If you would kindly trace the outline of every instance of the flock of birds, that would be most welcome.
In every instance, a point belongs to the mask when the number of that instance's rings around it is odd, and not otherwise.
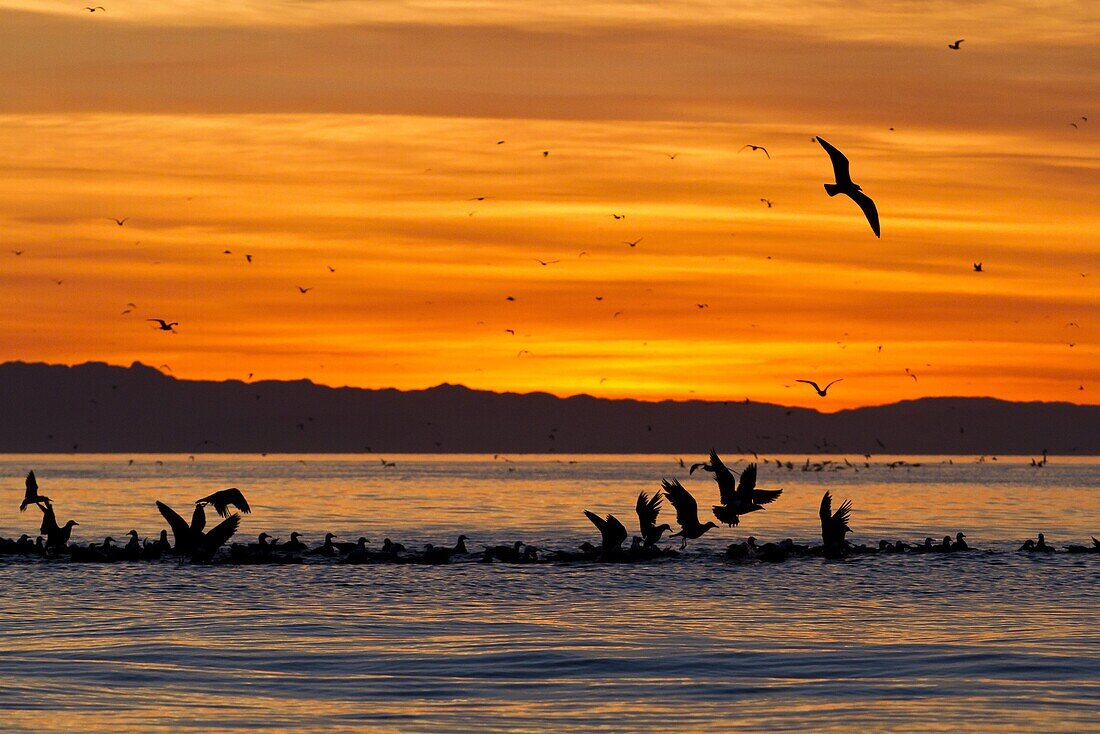
[[[633,562],[680,557],[689,540],[696,540],[720,525],[712,520],[701,522],[697,499],[677,480],[663,480],[661,493],[640,492],[635,507],[639,531],[627,548],[622,547],[632,535],[614,514],[601,516],[587,509],[583,512],[600,534],[600,544],[585,542],[575,550],[546,550],[518,540],[509,545],[484,546],[477,552],[467,548],[468,536],[460,535],[453,546],[426,545],[421,551],[412,551],[388,538],[375,550],[364,536],[353,542],[337,541],[337,535],[327,532],[322,543],[311,547],[294,531],[286,543],[263,532],[254,543],[230,543],[239,529],[242,515],[252,513],[245,495],[236,487],[221,490],[195,500],[190,522],[161,500],[154,503],[170,528],[161,530],[156,540],[142,539],[137,530],[130,530],[125,545],[108,536],[101,543],[71,544],[74,519],[59,525],[52,500],[41,493],[33,470],[25,479],[25,495],[19,511],[35,505],[43,514],[38,536],[33,541],[27,533],[16,539],[0,538],[0,556],[59,558],[82,562],[153,561],[170,558],[197,563],[300,563],[308,559],[334,559],[342,563],[407,563],[436,565],[458,560],[511,563],[568,562]],[[819,506],[821,545],[801,545],[789,538],[773,543],[758,544],[755,537],[727,546],[725,556],[734,561],[782,562],[794,557],[817,557],[832,559],[879,553],[953,553],[971,550],[962,531],[937,543],[929,536],[922,543],[882,540],[876,545],[853,544],[847,538],[853,503],[846,499],[834,511],[830,492],[825,491]],[[738,526],[743,516],[763,510],[781,497],[783,490],[757,487],[758,467],[752,462],[737,476],[712,449],[707,461],[691,465],[689,475],[700,469],[711,474],[718,487],[718,504],[711,506],[714,519],[730,528]],[[1036,540],[1027,539],[1018,551],[1034,553],[1057,553],[1040,532]],[[1066,545],[1064,553],[1100,554],[1100,540],[1093,537],[1091,546]],[[665,500],[674,507],[677,530],[659,520]],[[207,531],[207,507],[212,508],[223,520]],[[679,548],[660,545],[666,539],[680,538]]]

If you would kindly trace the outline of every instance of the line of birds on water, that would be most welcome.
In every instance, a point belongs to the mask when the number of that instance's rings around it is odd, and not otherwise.
[[[130,530],[125,545],[110,537],[85,545],[70,543],[75,519],[59,525],[52,500],[41,493],[33,470],[25,479],[25,493],[19,512],[33,505],[43,512],[39,534],[33,541],[27,533],[16,539],[0,538],[0,556],[64,558],[79,562],[156,561],[168,557],[204,564],[215,562],[236,564],[299,563],[308,558],[335,559],[341,563],[403,563],[437,565],[459,560],[512,563],[569,562],[636,562],[680,557],[689,542],[720,526],[713,521],[701,522],[697,499],[677,480],[663,479],[661,493],[640,492],[635,506],[639,531],[627,549],[622,548],[631,534],[614,514],[602,516],[585,508],[584,514],[600,534],[599,546],[585,541],[577,550],[546,550],[519,540],[509,545],[482,546],[482,551],[470,551],[462,534],[453,546],[426,545],[419,553],[387,538],[376,551],[365,536],[354,542],[337,541],[337,535],[328,532],[320,545],[310,547],[296,531],[283,543],[264,531],[254,543],[229,543],[239,530],[242,514],[251,514],[251,508],[241,489],[233,487],[215,492],[195,500],[190,523],[163,501],[154,502],[171,529],[162,529],[157,540],[142,539],[137,530]],[[852,502],[846,499],[834,511],[830,491],[825,491],[819,506],[822,544],[801,545],[788,538],[775,543],[758,544],[755,537],[727,546],[724,556],[735,561],[783,562],[793,557],[820,557],[831,559],[881,553],[953,553],[971,550],[961,531],[937,544],[929,537],[919,544],[885,540],[870,546],[849,542]],[[719,504],[711,506],[714,518],[731,529],[739,525],[743,516],[762,510],[780,498],[784,490],[757,488],[758,467],[752,462],[737,477],[712,448],[708,460],[691,465],[689,475],[700,469],[711,474],[719,490]],[[1018,551],[1034,553],[1057,553],[1041,532],[1036,540],[1027,539]],[[1092,546],[1066,545],[1067,554],[1100,554],[1100,540],[1094,537]],[[666,500],[673,506],[679,531],[658,520]],[[211,507],[223,520],[207,531],[207,508]],[[666,538],[680,538],[679,549],[659,544]]]

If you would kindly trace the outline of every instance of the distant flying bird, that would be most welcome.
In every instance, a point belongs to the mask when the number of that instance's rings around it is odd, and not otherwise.
[[[174,331],[174,326],[178,326],[180,322],[167,322],[163,319],[151,318],[146,320],[151,322],[155,322],[159,324],[158,330],[162,330],[171,332]]]
[[[839,378],[829,383],[823,388],[819,387],[816,382],[808,380],[797,379],[796,382],[804,383],[810,385],[817,393],[820,397],[826,397],[828,389],[834,384],[843,380],[845,378]]]
[[[549,155],[550,154],[548,150],[547,151],[543,151],[542,154],[544,157],[548,157]]]
[[[551,264],[559,263],[561,260],[546,261],[536,258],[535,257],[536,262],[543,266],[547,266]]]
[[[685,547],[688,539],[697,539],[712,528],[719,527],[713,522],[709,521],[704,524],[699,522],[697,501],[681,484],[678,480],[661,480],[665,498],[671,503],[676,510],[676,518],[681,530],[668,537],[682,537],[681,550]]]
[[[127,222],[130,217],[127,217],[122,219],[112,218],[107,218],[115,222],[117,226],[121,227]]]
[[[332,273],[336,272],[335,268],[329,265],[325,266],[327,267],[330,273]]]
[[[88,12],[93,13],[97,11],[101,11],[105,12],[107,10],[103,6],[87,7],[82,8],[88,11]]]
[[[709,307],[709,304],[705,303],[697,303],[696,305],[698,309],[704,309]]]
[[[767,208],[771,208],[773,207],[773,203],[770,199],[764,198],[760,198],[761,202],[766,204]]]
[[[225,249],[222,254],[225,255],[231,255],[232,253],[232,251],[227,249]]]
[[[834,171],[835,183],[824,185],[827,194],[831,197],[841,194],[847,195],[858,205],[865,215],[876,237],[880,237],[880,228],[878,211],[873,200],[864,193],[859,185],[854,183],[851,178],[848,159],[838,150],[819,136],[817,140],[830,157]]]
[[[245,254],[246,262],[251,263],[253,259],[253,255],[251,254]]]
[[[510,296],[510,295],[505,298],[506,301],[514,302],[516,300],[514,296]]]
[[[482,196],[477,196],[479,197],[473,197],[466,200],[468,201],[483,201],[490,197]]]
[[[509,333],[514,336],[515,334],[515,330],[511,328],[503,330],[507,333]]]
[[[47,503],[51,502],[49,498],[38,494],[38,486],[34,472],[30,471],[27,476],[25,482],[25,497],[20,506],[20,511],[23,513],[28,505],[35,504],[43,502]]]
[[[639,494],[636,504],[636,510],[639,520],[639,524],[643,542],[645,547],[650,547],[659,542],[663,533],[672,531],[669,524],[656,525],[656,521],[659,515],[663,500],[660,493],[655,493],[651,498],[644,491]]]
[[[973,266],[973,271],[978,272],[983,272],[983,263],[981,262],[976,262],[978,263],[973,263],[972,268]]]
[[[603,300],[603,296],[595,296],[595,300],[597,301],[601,301]]]
[[[1068,125],[1076,129],[1079,129],[1078,125],[1074,122],[1072,122]]]
[[[250,507],[242,492],[237,488],[233,487],[213,493],[196,501],[196,505],[204,505],[209,504],[213,505],[217,513],[224,518],[228,516],[228,507],[233,506],[242,513],[247,514],[251,512]]]
[[[612,215],[615,220],[619,220],[627,218],[625,214],[621,214],[612,213]]]
[[[602,543],[602,557],[610,557],[620,552],[622,543],[629,537],[624,525],[614,515],[608,514],[604,519],[589,510],[584,510],[585,515],[601,533]]]
[[[964,39],[959,39],[947,45],[949,48],[955,50],[960,50],[960,44],[966,40]]]
[[[909,368],[905,368],[904,370],[905,374],[912,378],[915,382],[919,381],[918,380],[916,374],[912,372]]]
[[[632,248],[636,247],[642,240],[643,238],[640,237],[634,241],[624,241],[621,243],[626,244]]]
[[[746,144],[738,151],[741,152],[747,148],[752,150],[753,152],[760,151],[764,152],[768,159],[770,159],[770,155],[767,149],[763,146],[759,146],[750,144]]]
[[[53,282],[55,282],[55,284],[59,286],[63,284],[64,281],[61,279],[53,279]]]
[[[671,154],[665,153],[666,156],[671,160],[675,160],[679,153]]]
[[[312,290],[313,290],[313,287],[306,288],[299,286],[297,286],[297,290],[302,294],[306,294]]]

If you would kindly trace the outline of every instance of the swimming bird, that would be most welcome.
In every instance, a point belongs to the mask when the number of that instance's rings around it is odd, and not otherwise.
[[[167,322],[163,319],[154,318],[146,319],[146,321],[155,322],[159,324],[158,330],[173,332],[174,331],[174,327],[179,325],[179,322]]]
[[[716,518],[730,527],[736,526],[739,521],[739,516],[764,509],[763,505],[773,502],[781,495],[783,490],[756,489],[757,473],[757,465],[751,462],[741,474],[736,490],[732,480],[732,473],[722,465],[724,472],[715,472],[715,479],[719,486],[721,504],[713,506],[712,510]],[[721,461],[712,449],[710,466],[721,465]]]
[[[212,504],[217,513],[223,518],[228,516],[228,507],[232,506],[239,510],[244,514],[249,514],[251,511],[249,504],[241,492],[238,488],[233,487],[216,492],[209,495],[196,501],[196,505]]]
[[[644,546],[648,548],[659,542],[664,532],[672,532],[669,524],[656,525],[656,521],[659,515],[662,504],[662,498],[660,493],[655,493],[651,498],[643,490],[639,494],[636,504],[636,512],[638,516]]]
[[[628,534],[622,523],[614,515],[608,514],[604,519],[586,509],[584,514],[600,532],[602,537],[602,557],[606,558],[616,555],[621,552],[622,543],[627,539]]]
[[[839,378],[829,383],[823,388],[819,387],[816,382],[808,380],[798,379],[794,381],[807,384],[815,390],[820,397],[826,397],[828,389],[834,384],[843,380],[845,378]]]
[[[768,159],[770,159],[770,155],[766,148],[763,146],[754,145],[750,144],[746,144],[737,152],[741,152],[747,148],[751,149],[753,152],[760,151],[764,152]]]
[[[969,545],[964,541],[965,535],[961,532],[956,533],[956,541],[949,547],[953,551],[962,551],[969,550]]]
[[[25,497],[21,504],[20,509],[21,512],[25,511],[28,505],[42,502],[49,503],[49,498],[38,494],[38,486],[34,472],[29,471],[25,481]]]
[[[337,550],[332,541],[336,536],[332,533],[326,533],[323,544],[308,551],[308,555],[322,555],[327,557],[331,557],[337,555]]]
[[[844,554],[847,548],[845,540],[845,534],[852,531],[848,524],[852,507],[850,500],[845,500],[835,512],[831,512],[831,494],[827,490],[823,496],[819,511],[822,529],[823,549],[825,557],[837,557]]]
[[[70,539],[73,526],[80,525],[75,520],[69,520],[63,527],[57,524],[55,513],[50,501],[46,500],[43,504],[37,505],[43,511],[43,519],[39,532],[46,536],[46,549],[60,549],[65,548]]]
[[[873,200],[863,192],[861,187],[853,182],[850,175],[850,167],[848,159],[838,150],[818,135],[817,140],[830,157],[834,171],[835,183],[824,185],[827,194],[831,197],[841,194],[847,195],[858,205],[865,215],[876,237],[880,237],[880,227],[878,211]]]
[[[960,39],[948,44],[948,48],[955,50],[960,50],[960,44],[966,40],[964,39]]]
[[[713,522],[709,521],[703,525],[699,520],[697,500],[676,480],[671,480],[664,479],[662,483],[664,495],[675,508],[677,522],[680,526],[680,530],[668,537],[682,537],[681,550],[685,548],[688,539],[697,539],[712,528],[719,527]]]
[[[206,521],[204,504],[196,504],[190,525],[170,507],[162,502],[156,500],[156,505],[172,530],[175,544],[175,550],[178,554],[191,556],[193,561],[208,562],[222,545],[229,541],[236,532],[240,523],[240,515],[235,513],[226,518],[208,533],[204,532]]]

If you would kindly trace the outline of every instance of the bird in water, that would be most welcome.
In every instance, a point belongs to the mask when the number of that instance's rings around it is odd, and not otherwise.
[[[659,492],[650,497],[644,491],[639,494],[636,505],[636,510],[639,520],[641,534],[644,547],[649,548],[658,543],[665,532],[671,532],[671,526],[666,523],[658,526],[656,523],[663,501]]]
[[[604,519],[589,510],[584,510],[585,515],[601,533],[602,539],[602,547],[601,558],[608,558],[618,555],[621,551],[622,544],[627,539],[628,535],[626,528],[614,515],[608,514]]]
[[[781,495],[782,490],[757,489],[756,484],[758,471],[756,463],[750,463],[741,474],[740,479],[735,488],[732,472],[721,461],[717,454],[712,450],[709,463],[701,465],[706,471],[713,472],[719,487],[721,504],[711,507],[716,518],[730,527],[736,526],[741,515],[764,509],[763,505],[773,502]]]
[[[818,136],[816,139],[830,157],[834,171],[835,183],[824,185],[827,194],[831,197],[841,194],[847,195],[858,205],[865,215],[876,237],[880,237],[880,227],[878,211],[873,200],[863,192],[861,186],[853,182],[850,175],[850,165],[848,159],[838,150],[822,138]]]
[[[173,533],[176,552],[181,555],[190,555],[193,561],[206,562],[210,560],[220,547],[230,540],[236,532],[240,523],[240,515],[235,512],[216,526],[208,533],[204,532],[206,521],[204,504],[196,504],[190,526],[182,517],[166,504],[157,501],[156,506],[168,523]]]
[[[70,539],[73,526],[80,524],[74,520],[70,520],[63,526],[59,527],[51,501],[47,500],[43,503],[38,505],[43,513],[43,520],[39,532],[46,536],[46,549],[61,549],[65,548]]]
[[[21,504],[20,509],[21,512],[25,511],[26,507],[30,505],[44,502],[48,504],[50,502],[49,498],[38,494],[38,486],[34,472],[29,471],[25,481],[25,497]]]
[[[819,514],[821,522],[824,556],[829,557],[838,557],[845,554],[847,547],[845,540],[845,535],[852,530],[848,524],[852,507],[850,500],[845,500],[834,513],[831,509],[832,498],[830,492],[826,491],[823,496],[820,507]]]
[[[219,515],[224,518],[228,516],[230,506],[234,507],[244,514],[248,514],[252,511],[242,492],[237,488],[233,487],[218,491],[196,501],[196,505],[202,505],[211,504]]]
[[[681,484],[678,480],[662,480],[664,495],[676,510],[676,518],[681,530],[670,535],[670,537],[682,537],[681,550],[686,547],[687,540],[699,538],[709,530],[718,526],[713,522],[709,521],[704,524],[699,522],[697,501]]]
[[[809,380],[797,379],[796,382],[798,382],[810,385],[817,393],[821,397],[826,397],[828,389],[833,385],[843,380],[845,378],[839,378],[829,383],[822,389],[816,382]]]

